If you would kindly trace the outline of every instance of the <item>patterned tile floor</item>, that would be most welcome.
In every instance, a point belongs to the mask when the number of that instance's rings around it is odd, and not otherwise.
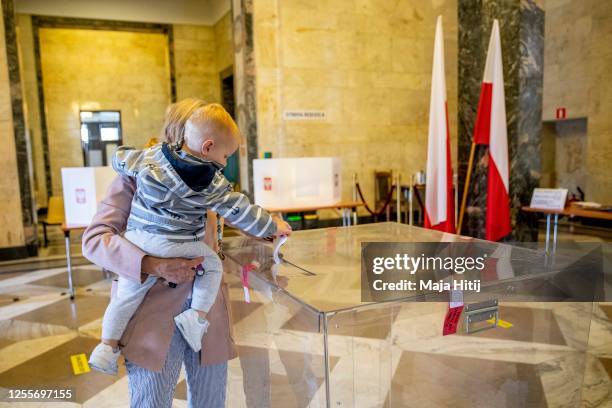
[[[385,310],[368,310],[349,318],[337,317],[329,335],[330,401],[336,407],[612,407],[612,304],[587,305],[583,304],[504,304],[500,311],[502,318],[515,324],[512,328],[490,330],[471,335],[439,336],[439,327],[444,315],[444,304],[412,304]],[[53,403],[53,407],[128,407],[127,380],[124,369],[116,378],[92,372],[76,376],[71,371],[70,355],[90,352],[99,339],[101,318],[107,304],[110,284],[100,269],[90,264],[75,267],[76,300],[71,303],[66,294],[67,280],[65,267],[0,273],[0,393],[14,387],[70,387],[75,389],[77,399],[69,403]],[[251,304],[245,303],[240,282],[228,274],[235,337],[241,356],[229,363],[227,407],[324,407],[325,401],[323,343],[318,321],[306,310],[274,295],[254,293]],[[187,388],[182,373],[174,398],[174,407],[186,407]],[[0,401],[0,406],[50,406],[46,403],[9,403]]]

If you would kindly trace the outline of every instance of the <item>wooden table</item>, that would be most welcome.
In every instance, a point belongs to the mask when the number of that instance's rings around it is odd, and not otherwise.
[[[334,204],[329,204],[308,206],[291,208],[266,208],[267,211],[273,213],[299,213],[302,218],[302,223],[304,219],[304,213],[314,211],[326,209],[336,209],[341,211],[342,217],[342,226],[357,225],[357,208],[364,205],[363,202],[351,201],[341,201]]]
[[[545,248],[547,253],[549,250],[551,218],[554,215],[553,239],[552,252],[556,252],[557,234],[558,220],[559,216],[572,216],[596,219],[612,220],[612,212],[587,209],[581,207],[577,205],[571,205],[561,210],[555,210],[535,208],[528,206],[521,207],[522,211],[536,213],[542,213],[546,215],[547,222]]]
[[[71,300],[75,298],[75,293],[72,276],[71,248],[70,247],[70,235],[71,231],[76,230],[81,230],[87,228],[87,225],[72,225],[62,224],[61,228],[64,234],[66,251],[68,278],[70,298]]]

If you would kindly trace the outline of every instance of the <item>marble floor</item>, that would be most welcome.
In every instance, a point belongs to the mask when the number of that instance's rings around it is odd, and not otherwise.
[[[508,329],[497,328],[470,335],[439,336],[445,305],[434,303],[411,303],[384,309],[373,309],[329,317],[329,335],[330,403],[338,407],[612,407],[612,304],[504,304],[500,310],[501,317],[515,325]],[[96,266],[77,266],[75,273],[77,296],[73,303],[66,295],[66,275],[64,267],[3,275],[0,281],[0,392],[13,388],[73,387],[76,397],[73,402],[53,403],[58,407],[128,407],[127,379],[123,367],[116,378],[94,372],[74,376],[69,359],[71,355],[90,352],[99,339],[101,318],[107,302],[110,283]],[[326,401],[324,345],[319,323],[311,312],[288,300],[253,291],[252,303],[245,303],[240,282],[228,273],[235,338],[241,356],[229,363],[227,407],[324,407]],[[186,386],[182,375],[174,397],[174,407],[186,407]],[[50,403],[10,403],[4,400],[0,406],[46,406]]]

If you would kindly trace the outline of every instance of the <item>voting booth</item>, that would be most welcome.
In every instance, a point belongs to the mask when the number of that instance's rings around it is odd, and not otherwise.
[[[340,228],[330,228],[295,232],[281,249],[281,264],[273,262],[273,245],[252,238],[233,237],[225,241],[225,280],[230,292],[234,325],[233,337],[238,347],[238,358],[230,363],[228,406],[250,406],[250,401],[257,401],[259,406],[334,407],[507,407],[579,406],[590,336],[598,336],[591,324],[593,294],[589,293],[587,260],[557,255],[553,261],[543,251],[473,239],[469,243],[486,251],[492,259],[484,270],[473,275],[482,281],[482,290],[477,294],[464,293],[464,305],[455,334],[444,335],[443,328],[449,307],[449,294],[423,290],[392,301],[362,302],[361,271],[362,242],[445,243],[468,242],[465,237],[394,223],[378,223]],[[258,265],[247,274],[244,267],[249,265]],[[243,285],[250,294],[248,302],[243,294]],[[580,288],[580,296],[569,292]],[[420,299],[431,296],[433,301]]]
[[[257,159],[253,161],[253,173],[254,195],[255,204],[267,209],[295,209],[307,207],[337,204],[341,199],[341,162],[339,158],[329,157],[313,157],[311,158],[295,158]]]
[[[116,176],[116,172],[109,166],[103,167],[87,167],[61,168],[63,189],[63,193],[65,213],[65,221],[67,226],[84,226],[89,225],[97,209],[97,205],[104,196],[108,187]]]

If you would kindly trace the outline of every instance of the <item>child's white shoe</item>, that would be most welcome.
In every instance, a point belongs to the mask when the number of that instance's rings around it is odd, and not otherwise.
[[[201,351],[202,339],[209,326],[209,322],[206,320],[200,323],[198,313],[195,309],[188,309],[183,312],[174,318],[176,324],[183,337],[192,349],[196,352]]]
[[[111,375],[117,375],[118,371],[118,364],[117,362],[120,354],[119,350],[114,351],[111,346],[100,342],[95,348],[90,355],[89,364],[90,366],[98,371]]]

